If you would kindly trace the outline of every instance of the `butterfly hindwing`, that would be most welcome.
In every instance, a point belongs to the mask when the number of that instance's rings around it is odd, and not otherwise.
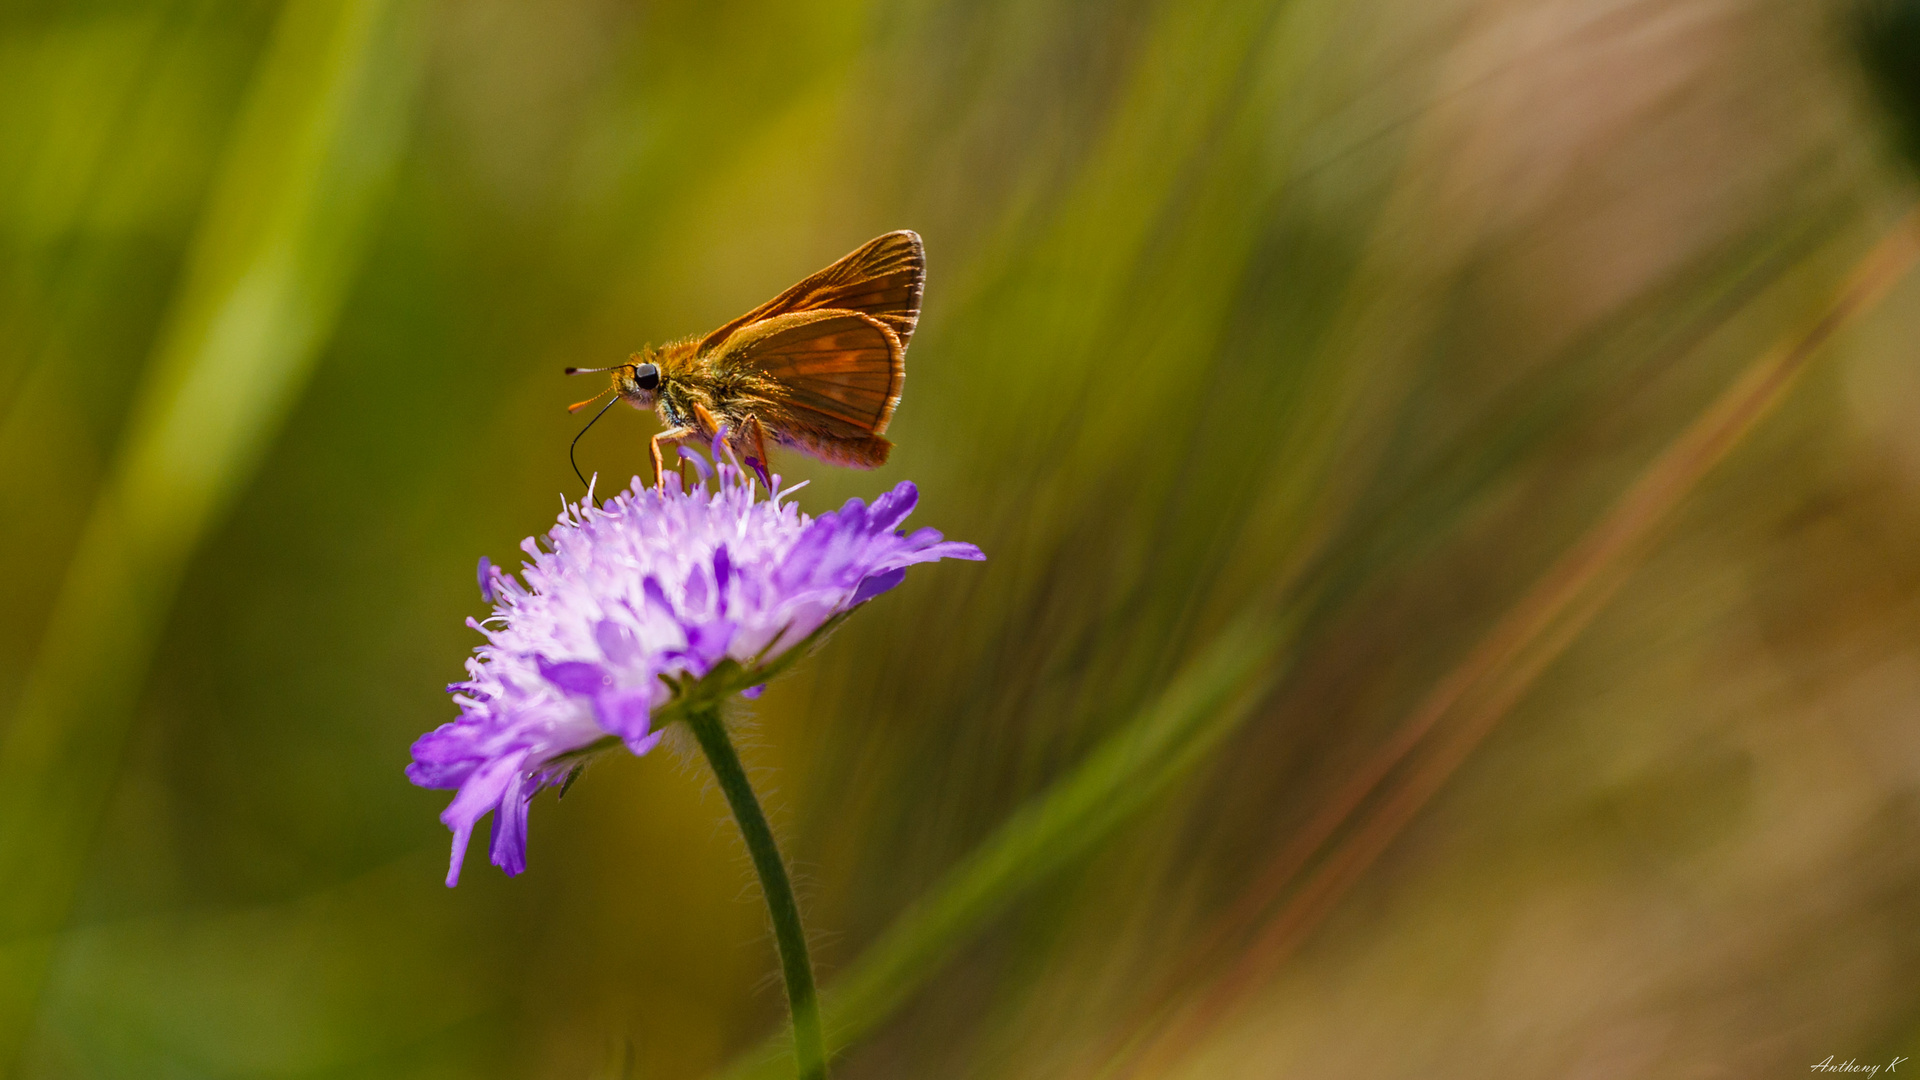
[[[899,398],[904,378],[903,348],[889,327],[871,316],[852,310],[795,311],[761,320],[731,336],[712,360],[714,371],[749,377],[752,386],[743,388],[741,408],[766,413],[760,419],[818,455],[836,461],[813,444],[822,440],[868,440],[885,432]]]
[[[910,230],[900,230],[880,236],[795,285],[773,299],[705,336],[697,345],[698,354],[733,348],[728,339],[758,322],[794,312],[831,310],[864,314],[890,330],[902,351],[908,345],[917,322],[924,284],[924,253],[920,237]]]

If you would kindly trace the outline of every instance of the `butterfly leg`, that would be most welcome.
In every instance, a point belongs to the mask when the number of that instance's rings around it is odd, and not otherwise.
[[[710,441],[721,429],[721,422],[708,408],[696,401],[691,404],[695,420],[693,428],[701,438]]]
[[[772,480],[769,474],[769,460],[765,444],[764,429],[757,416],[749,415],[743,422],[735,442],[738,450],[748,468],[758,476],[771,493]]]
[[[654,474],[654,486],[656,490],[664,490],[664,456],[662,448],[662,442],[675,442],[695,433],[692,429],[681,427],[660,432],[653,437],[650,443],[650,451]]]
[[[710,442],[722,429],[722,422],[709,410],[696,401],[692,406],[697,427],[702,438]],[[726,441],[736,454],[740,453],[742,429],[729,432]],[[716,467],[721,463],[717,460],[714,463]],[[750,417],[747,423],[754,422]]]

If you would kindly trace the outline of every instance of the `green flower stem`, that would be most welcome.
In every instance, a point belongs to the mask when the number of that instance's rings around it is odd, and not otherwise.
[[[686,718],[709,762],[739,826],[753,860],[770,913],[788,995],[793,1028],[793,1050],[800,1080],[825,1080],[826,1065],[818,999],[799,912],[790,881],[769,824],[722,723],[718,706],[708,704],[687,710]]]

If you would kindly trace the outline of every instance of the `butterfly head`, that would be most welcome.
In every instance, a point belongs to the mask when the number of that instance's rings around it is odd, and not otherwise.
[[[653,407],[661,380],[660,369],[655,363],[645,360],[641,354],[635,354],[630,363],[612,369],[613,388],[625,399],[638,408],[648,409]]]

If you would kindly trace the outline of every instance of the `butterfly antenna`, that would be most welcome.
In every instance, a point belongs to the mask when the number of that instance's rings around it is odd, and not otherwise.
[[[589,483],[579,469],[575,455],[575,449],[580,439],[614,403],[621,399],[616,395],[608,400],[589,422],[573,439],[569,447],[569,458],[570,464],[583,485],[590,487]]]

